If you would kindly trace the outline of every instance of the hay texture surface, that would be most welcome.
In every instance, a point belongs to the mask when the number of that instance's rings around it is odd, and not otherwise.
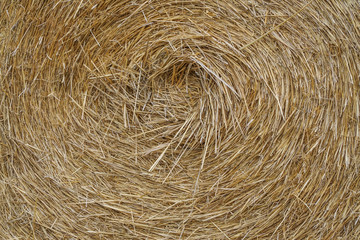
[[[306,0],[166,0],[107,0],[55,1],[37,0],[19,1],[1,0],[0,9],[0,239],[360,239],[360,4],[358,0],[338,1]]]

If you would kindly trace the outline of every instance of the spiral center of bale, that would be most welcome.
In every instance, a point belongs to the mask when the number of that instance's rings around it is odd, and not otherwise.
[[[148,119],[151,123],[151,116],[156,117],[161,121],[178,121],[185,120],[189,114],[193,113],[202,98],[207,97],[203,87],[206,81],[210,81],[210,79],[204,79],[207,76],[200,72],[200,68],[192,64],[184,61],[179,61],[167,66],[163,69],[157,65],[149,71],[150,73],[139,76],[140,92],[139,94],[145,99],[145,105],[141,107],[143,111],[143,117]],[[146,117],[146,113],[150,114]]]

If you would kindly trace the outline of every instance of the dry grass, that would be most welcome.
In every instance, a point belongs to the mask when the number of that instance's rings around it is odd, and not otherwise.
[[[0,239],[359,239],[360,233],[360,4],[357,0],[304,1],[246,0],[132,0],[21,1],[1,0],[0,5],[0,233]]]

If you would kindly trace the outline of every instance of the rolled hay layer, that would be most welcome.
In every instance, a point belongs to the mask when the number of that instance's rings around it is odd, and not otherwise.
[[[2,0],[0,4],[0,147],[0,239],[358,239],[360,235],[360,104],[360,3],[356,0],[343,1],[209,0],[134,0],[18,1]]]

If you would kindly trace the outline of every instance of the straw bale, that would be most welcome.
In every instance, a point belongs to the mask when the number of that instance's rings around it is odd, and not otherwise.
[[[360,239],[360,2],[356,0],[166,0],[83,0],[65,1],[35,0],[1,0],[0,8],[0,239]]]

